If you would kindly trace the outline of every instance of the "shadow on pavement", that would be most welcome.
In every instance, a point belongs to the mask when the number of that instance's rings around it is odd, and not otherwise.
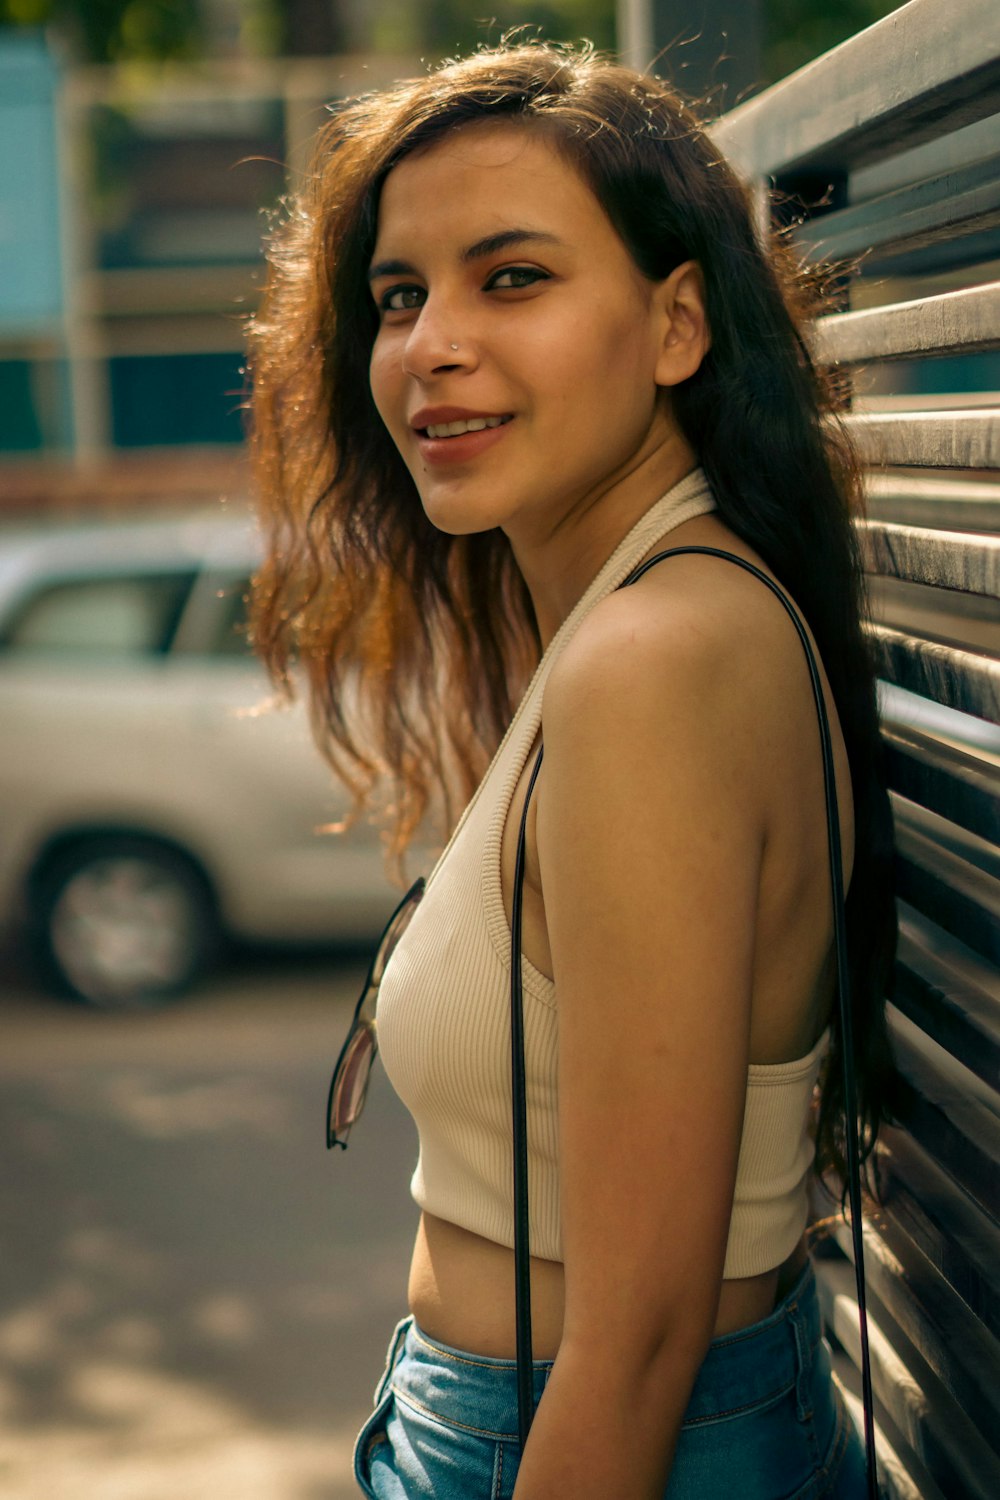
[[[314,956],[291,963],[244,955],[201,991],[168,1010],[140,1016],[91,1013],[19,987],[16,971],[3,968],[4,1049],[0,1059],[0,1119],[5,1161],[0,1187],[0,1419],[0,1492],[22,1500],[147,1500],[239,1496],[241,1500],[338,1500],[357,1493],[350,1477],[350,1445],[367,1408],[392,1325],[404,1309],[406,1267],[416,1218],[406,1187],[416,1152],[412,1125],[380,1074],[349,1152],[328,1155],[321,1132],[327,1082],[363,969],[359,963]]]

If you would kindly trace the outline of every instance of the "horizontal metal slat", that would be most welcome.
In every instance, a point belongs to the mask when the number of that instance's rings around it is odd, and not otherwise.
[[[864,1237],[866,1279],[868,1286],[943,1386],[948,1394],[961,1408],[995,1460],[997,1442],[1000,1437],[1000,1387],[995,1379],[996,1341],[962,1305],[953,1299],[942,1307],[923,1284],[913,1284],[904,1272],[897,1258],[873,1225],[867,1222]],[[842,1225],[835,1230],[836,1241],[845,1254],[849,1254],[850,1230]],[[876,1307],[873,1311],[887,1338],[892,1338]]]
[[[995,112],[1000,91],[1000,41],[994,0],[951,0],[946,8],[934,0],[916,0],[725,115],[713,128],[715,143],[749,175],[776,174],[807,163],[861,164],[880,159]]]
[[[966,1192],[994,1224],[1000,1224],[1000,1119],[975,1091],[982,1088],[970,1074],[931,1041],[892,1004],[886,1010],[898,1076],[899,1122],[928,1154]]]
[[[862,458],[869,463],[925,468],[1000,469],[1000,408],[988,407],[963,410],[894,412],[853,412],[844,419],[847,428],[857,445]]]
[[[1000,844],[1000,768],[917,730],[883,724],[882,737],[885,754],[888,784],[893,791],[983,838]]]
[[[978,1430],[985,1404],[974,1390],[970,1409],[954,1393],[970,1383],[964,1369],[953,1375],[951,1349],[917,1303],[904,1301],[907,1292],[892,1283],[895,1270],[891,1254],[869,1227],[865,1235],[865,1258],[869,1296],[869,1332],[875,1400],[904,1437],[945,1500],[995,1500],[1000,1463],[990,1441],[992,1429]],[[846,1259],[822,1259],[816,1267],[825,1322],[856,1365],[860,1362],[858,1316],[853,1269]],[[933,1357],[939,1357],[942,1373],[938,1374]],[[845,1234],[838,1230],[838,1243],[845,1245]]]
[[[912,746],[884,735],[888,782],[893,791],[984,837],[996,840],[1000,839],[1000,791],[984,776],[966,772],[943,756],[932,756],[914,752]]]
[[[1000,281],[985,285],[892,305],[821,317],[813,323],[809,338],[815,359],[821,364],[846,364],[931,355],[943,355],[1000,348]]]
[[[868,571],[938,587],[997,598],[1000,594],[1000,538],[926,527],[909,526],[877,520],[858,520],[857,533],[865,566]],[[1000,628],[998,624],[998,648],[1000,644]]]
[[[972,531],[1000,531],[1000,484],[934,475],[871,471],[864,475],[865,504],[868,517],[898,524]]]
[[[944,242],[951,248],[964,237],[995,228],[1000,221],[1000,176],[995,158],[962,166],[853,206],[817,214],[795,227],[794,242],[799,252],[811,259],[838,261],[864,256],[866,266]]]
[[[897,1342],[901,1336],[883,1309],[869,1300],[868,1328],[873,1390],[875,1398],[876,1444],[880,1500],[945,1500],[945,1495],[929,1475],[926,1464],[917,1454],[935,1445],[935,1432],[928,1425],[928,1402],[921,1384],[929,1378],[935,1382],[941,1398],[934,1415],[937,1422],[939,1412],[950,1430],[952,1415],[960,1410],[909,1346],[908,1359],[919,1368],[919,1380],[884,1333],[883,1324],[891,1326]],[[858,1314],[853,1268],[834,1244],[828,1242],[815,1264],[821,1315],[832,1346],[834,1376],[859,1430],[864,1425],[860,1398]],[[951,1482],[954,1466],[946,1462],[943,1470]],[[965,1418],[967,1433],[977,1442],[974,1430]],[[948,1484],[951,1496],[959,1492],[955,1483]]]
[[[1000,1292],[996,1271],[1000,1263],[1000,1231],[981,1213],[917,1143],[900,1130],[887,1126],[881,1137],[880,1169],[884,1185],[883,1202],[876,1214],[882,1228],[891,1221],[900,1235],[906,1235],[927,1262],[995,1338],[1000,1338]],[[905,1261],[906,1253],[890,1235],[888,1241]]]
[[[897,847],[905,856],[934,870],[938,870],[990,912],[1000,901],[1000,847],[924,807],[890,792]],[[980,874],[989,878],[984,885],[974,878]]]
[[[875,164],[853,170],[850,175],[849,198],[852,203],[878,196],[906,184],[940,175],[944,172],[992,156],[1000,155],[1000,112],[935,137],[913,148],[897,153]]]
[[[1000,964],[1000,904],[997,897],[997,882],[988,875],[936,846],[930,845],[908,830],[897,830],[896,892],[898,896],[958,940],[995,964]]]
[[[992,1089],[1000,1089],[1000,979],[993,968],[902,901],[899,905],[899,938],[892,1001],[912,1021]]]
[[[982,227],[977,227],[975,223],[965,225],[962,233],[954,236],[942,235],[927,238],[926,242],[914,248],[903,248],[897,251],[887,248],[880,249],[876,258],[862,261],[859,267],[861,278],[896,278],[918,277],[963,271],[968,274],[970,270],[1000,259],[1000,219],[993,218]]]
[[[975,657],[1000,660],[1000,600],[988,595],[938,587],[884,574],[869,573],[866,578],[870,618],[879,625],[894,630],[911,639],[936,642],[971,653]],[[1000,733],[996,741],[1000,749]]]
[[[1000,661],[952,646],[907,635],[901,631],[874,623],[869,628],[878,675],[910,691],[962,712],[1000,724]]]
[[[899,1278],[910,1297],[915,1316],[922,1324],[925,1345],[938,1338],[962,1341],[962,1346],[952,1368],[960,1362],[970,1379],[1000,1359],[1000,1353],[995,1334],[955,1291],[892,1214],[879,1213],[876,1220],[877,1236],[886,1253],[884,1265],[896,1264]],[[988,1425],[980,1434],[993,1450],[994,1464],[1000,1466],[1000,1432]],[[937,1454],[931,1468],[940,1474],[940,1459]]]
[[[1000,768],[1000,727],[982,718],[972,716],[941,705],[930,698],[917,695],[881,678],[877,686],[878,703],[881,724],[888,730],[918,734],[947,749],[970,755],[977,764],[989,769]]]
[[[953,1487],[948,1496],[932,1478],[925,1464],[918,1458],[890,1417],[884,1404],[876,1396],[875,1419],[875,1442],[877,1462],[879,1500],[959,1500],[983,1500],[978,1492]],[[857,1431],[863,1431],[864,1417],[860,1376],[846,1353],[838,1346],[833,1349],[833,1378]],[[987,1500],[996,1500],[991,1494]]]

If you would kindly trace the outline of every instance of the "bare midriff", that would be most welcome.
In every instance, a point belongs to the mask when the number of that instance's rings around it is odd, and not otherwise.
[[[511,1250],[424,1211],[418,1229],[409,1279],[409,1308],[421,1330],[439,1342],[488,1357],[512,1359],[516,1356],[514,1321],[514,1256]],[[795,1280],[806,1260],[804,1240],[781,1267],[756,1277],[723,1281],[713,1335],[735,1332],[768,1316]],[[534,1358],[554,1359],[562,1337],[564,1298],[564,1275],[562,1263],[531,1258],[531,1302]]]

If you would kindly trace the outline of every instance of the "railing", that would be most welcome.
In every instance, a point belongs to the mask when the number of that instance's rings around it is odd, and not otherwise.
[[[818,360],[853,370],[857,395],[847,421],[868,469],[868,515],[860,526],[871,590],[874,642],[883,682],[883,727],[896,824],[901,942],[889,1018],[902,1093],[901,1120],[884,1137],[885,1200],[865,1228],[880,1459],[884,1492],[904,1500],[994,1500],[1000,1493],[1000,667],[1000,226],[1000,9],[995,0],[913,0],[886,19],[722,118],[715,139],[759,190],[763,213],[769,187],[804,206],[794,237],[805,257],[858,262],[844,281],[844,309],[818,320],[812,338]],[[839,1347],[838,1369],[848,1391],[856,1390],[857,1316],[847,1234],[819,1262],[828,1330]]]

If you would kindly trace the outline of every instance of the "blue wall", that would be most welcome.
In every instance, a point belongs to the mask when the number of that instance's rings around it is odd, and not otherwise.
[[[60,260],[59,181],[55,116],[56,69],[39,31],[0,30],[0,336],[35,335],[57,330],[64,306]]]

